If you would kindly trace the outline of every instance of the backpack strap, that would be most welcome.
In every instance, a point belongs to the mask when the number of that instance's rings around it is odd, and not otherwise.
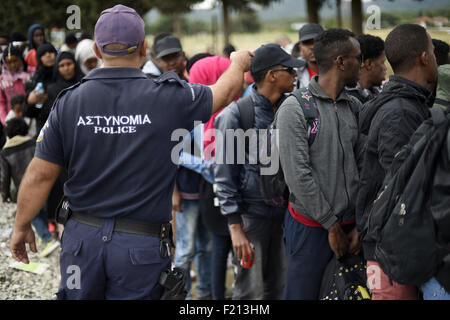
[[[434,126],[436,126],[436,127],[440,125],[446,121],[446,118],[445,113],[443,108],[436,106],[435,106],[430,109],[430,111],[431,115]]]
[[[292,94],[298,101],[302,109],[306,123],[308,132],[308,144],[310,147],[313,143],[318,132],[318,128],[320,121],[318,108],[314,96],[310,92],[308,88],[302,88],[295,90]]]
[[[254,126],[254,112],[255,114],[253,101],[251,94],[247,96],[240,99],[236,101],[236,103],[240,113],[240,127],[245,131],[246,131]]]

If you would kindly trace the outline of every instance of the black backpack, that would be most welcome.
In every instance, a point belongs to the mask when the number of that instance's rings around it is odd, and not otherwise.
[[[366,262],[361,255],[356,256],[354,255],[348,254],[337,260],[334,255],[325,268],[322,278],[319,294],[319,300],[358,300],[371,299],[370,292],[367,287]]]
[[[289,200],[289,191],[284,178],[284,174],[280,166],[276,172],[270,171],[271,165],[270,159],[276,159],[281,167],[279,160],[279,153],[277,143],[276,124],[278,109],[274,120],[266,131],[266,135],[262,141],[259,141],[259,154],[258,161],[260,168],[260,187],[266,204],[270,206],[286,208]],[[308,88],[301,88],[296,90],[289,94],[296,98],[302,109],[307,126],[309,148],[313,144],[320,127],[320,118],[318,108],[314,97],[310,92]],[[254,110],[253,101],[250,95],[237,101],[237,105],[240,113],[240,126],[245,131],[253,127],[254,123]],[[347,94],[348,98],[354,102],[349,105],[358,122],[359,110],[357,106],[360,102],[353,96]],[[261,161],[268,158],[269,162]]]
[[[275,158],[279,159],[278,149],[275,142],[277,138],[274,129],[276,129],[276,114],[275,119],[268,128],[263,141],[259,141],[260,144],[258,148],[259,152],[258,162],[260,167],[260,187],[266,204],[270,206],[283,208],[287,207],[289,196],[289,191],[285,182],[283,171],[279,168],[276,173],[270,174],[264,174],[272,163],[265,163],[259,160],[266,158],[270,159]],[[301,106],[307,123],[309,135],[308,140],[309,147],[313,143],[318,132],[319,121],[319,112],[314,98],[310,93],[308,88],[300,88],[291,93],[297,99]],[[254,107],[251,95],[249,95],[236,102],[240,113],[240,126],[245,131],[253,127],[254,123]]]
[[[449,249],[439,245],[436,239],[436,227],[430,203],[433,181],[438,160],[443,149],[450,123],[450,117],[440,107],[433,107],[431,111],[432,117],[424,121],[415,132],[408,143],[396,155],[368,217],[366,238],[368,237],[376,242],[375,259],[390,279],[401,284],[420,286],[434,275],[438,269],[443,257],[450,253]]]

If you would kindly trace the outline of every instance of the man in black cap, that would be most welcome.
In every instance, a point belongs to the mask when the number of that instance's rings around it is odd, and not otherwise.
[[[228,145],[238,139],[239,129],[244,128],[242,122],[244,118],[238,105],[245,106],[246,110],[253,108],[254,114],[252,125],[247,126],[253,128],[246,131],[245,136],[249,136],[251,141],[261,129],[267,129],[273,120],[276,110],[283,100],[284,94],[293,91],[296,72],[294,68],[301,66],[301,61],[290,56],[278,44],[268,44],[257,49],[251,63],[251,74],[255,81],[255,86],[252,90],[250,96],[233,103],[218,115],[215,121],[215,128],[222,133],[224,143],[219,143],[216,136],[216,166],[214,172],[221,212],[227,217],[236,258],[243,263],[253,262],[253,266],[245,268],[236,259],[237,272],[233,290],[233,299],[281,299],[284,286],[285,259],[282,233],[283,209],[269,206],[265,203],[260,187],[259,169],[257,164],[251,164],[252,154],[248,151],[253,149],[251,145],[246,149],[244,144],[235,146],[236,151],[230,157],[230,149]],[[226,136],[231,129],[234,133],[233,137]],[[245,159],[244,163],[237,163],[238,159]],[[249,105],[243,101],[250,101]]]
[[[180,41],[177,37],[171,35],[164,37],[155,42],[154,49],[156,54],[156,58],[161,59],[164,63],[161,65],[163,73],[168,71],[172,71],[176,73],[182,79],[187,80],[185,75],[185,71],[187,60]]]
[[[300,52],[303,59],[306,63],[301,67],[297,69],[297,88],[307,87],[310,81],[313,76],[318,74],[318,66],[313,52],[314,46],[314,38],[322,32],[324,31],[323,27],[319,24],[314,23],[310,23],[303,26],[299,31],[299,40]]]

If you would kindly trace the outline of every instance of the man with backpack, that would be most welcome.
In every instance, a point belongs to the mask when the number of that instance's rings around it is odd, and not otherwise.
[[[361,103],[346,93],[345,86],[354,86],[358,81],[361,63],[361,53],[359,43],[351,31],[340,29],[328,29],[315,38],[314,54],[319,68],[319,75],[312,78],[307,90],[302,93],[302,102],[292,96],[285,100],[276,115],[276,126],[279,131],[279,148],[280,160],[286,183],[290,191],[288,211],[285,216],[284,229],[286,248],[286,284],[284,299],[302,299],[311,300],[318,299],[323,271],[334,254],[338,259],[347,253],[358,254],[360,246],[355,226],[355,216],[354,212],[359,173],[356,156],[361,144],[357,124],[357,114]],[[314,108],[318,109],[318,116],[310,124],[305,114]],[[314,143],[309,139],[315,135]]]
[[[259,129],[267,129],[273,120],[275,112],[283,99],[284,94],[293,91],[296,73],[294,69],[303,63],[287,54],[278,44],[266,44],[255,51],[250,70],[256,84],[249,96],[233,103],[216,117],[214,125],[224,138],[220,144],[216,136],[216,166],[214,171],[221,211],[228,219],[237,267],[237,272],[233,289],[233,299],[281,299],[284,286],[285,259],[282,232],[283,208],[272,207],[266,204],[260,189],[260,180],[258,164],[252,164],[251,143],[246,149],[243,143],[234,145],[238,134],[244,132],[251,137],[256,137]],[[232,151],[227,144],[235,146]],[[241,157],[246,159],[242,162],[237,160]],[[230,132],[234,133],[231,137],[226,134]]]
[[[381,187],[386,174],[399,150],[405,145],[422,122],[430,116],[429,108],[433,105],[432,93],[436,87],[437,77],[437,68],[433,45],[430,36],[423,27],[413,24],[405,24],[397,27],[387,36],[385,44],[386,57],[394,70],[394,74],[385,85],[382,92],[378,97],[364,105],[359,118],[360,132],[368,136],[360,182],[360,186],[357,201],[356,214],[359,234],[362,241],[364,255],[367,260],[368,278],[374,278],[373,271],[377,278],[371,286],[373,300],[386,299],[390,300],[405,299],[417,299],[417,291],[415,287],[400,284],[390,280],[374,259],[374,254],[376,243],[372,232],[368,232],[367,223],[369,213]],[[409,251],[414,248],[404,248]]]

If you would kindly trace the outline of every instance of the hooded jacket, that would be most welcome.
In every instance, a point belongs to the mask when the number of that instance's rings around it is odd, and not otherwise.
[[[37,49],[33,41],[33,34],[35,30],[40,29],[44,34],[44,38],[45,36],[44,29],[40,24],[34,24],[28,28],[28,50],[29,50],[26,56],[25,57],[25,61],[27,62],[28,66],[28,72],[34,72],[38,64],[38,60],[36,56]],[[45,38],[44,39],[44,44],[45,42]]]
[[[374,260],[373,255],[375,244],[365,239],[367,218],[372,204],[375,199],[387,172],[396,154],[402,146],[408,143],[412,135],[422,122],[431,115],[428,109],[432,106],[433,100],[431,92],[416,83],[395,75],[390,77],[389,82],[385,84],[382,93],[376,98],[366,103],[361,111],[359,120],[360,132],[367,135],[367,139],[356,207],[356,216],[358,232],[362,240],[364,255],[367,260]]]
[[[281,165],[290,194],[289,201],[294,210],[304,217],[317,223],[327,229],[337,222],[351,222],[355,217],[355,203],[359,176],[357,156],[362,145],[358,132],[357,120],[350,104],[360,102],[350,98],[344,89],[334,102],[317,83],[318,76],[313,76],[308,88],[315,100],[320,116],[319,130],[314,142],[310,147],[308,143],[307,127],[303,112],[295,97],[290,97],[286,99],[277,114],[276,126],[279,130],[279,148]]]

